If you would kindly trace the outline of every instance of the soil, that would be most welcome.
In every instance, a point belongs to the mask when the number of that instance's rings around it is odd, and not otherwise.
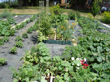
[[[24,20],[31,17],[33,15],[18,15],[14,16],[14,19],[16,23],[19,23]]]

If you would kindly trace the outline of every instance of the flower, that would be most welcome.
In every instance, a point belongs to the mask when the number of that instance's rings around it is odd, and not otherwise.
[[[85,59],[84,57],[84,61],[87,61],[86,57]]]
[[[76,58],[72,57],[71,60],[74,60]]]
[[[83,58],[85,59],[80,61],[83,66],[82,68],[84,69],[88,69],[86,68],[90,65],[87,64],[86,58]]]

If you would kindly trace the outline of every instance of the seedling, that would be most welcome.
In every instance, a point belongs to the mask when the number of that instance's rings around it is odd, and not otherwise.
[[[0,66],[6,65],[7,63],[5,58],[0,58]]]
[[[23,47],[23,45],[22,41],[17,41],[15,45],[16,47],[21,48]]]
[[[22,36],[22,38],[28,38],[28,34],[27,33],[23,33]]]
[[[22,41],[23,40],[21,36],[17,36],[15,40],[16,41]]]
[[[10,51],[11,54],[16,54],[17,52],[17,48],[15,46],[11,48]]]

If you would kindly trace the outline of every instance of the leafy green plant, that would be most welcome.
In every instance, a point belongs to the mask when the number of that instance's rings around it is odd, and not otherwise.
[[[11,48],[10,51],[11,54],[16,54],[17,52],[17,48],[15,46]]]
[[[69,24],[68,20],[67,20],[63,21],[63,23],[59,26],[61,27],[58,27],[56,32],[58,32],[56,33],[62,35],[58,38],[61,38],[63,40],[71,40],[73,35],[73,29],[74,27],[69,25]]]
[[[7,63],[5,58],[0,58],[0,66],[6,65]]]
[[[4,42],[8,42],[9,40],[9,38],[5,36],[3,39]]]
[[[52,14],[54,14],[58,15],[62,13],[62,10],[59,5],[57,5],[52,7],[51,6],[50,10]]]
[[[92,13],[94,17],[98,14],[99,14],[100,10],[99,0],[95,0],[93,3],[92,9],[91,12]]]
[[[0,38],[0,45],[3,45],[4,43],[3,38]]]
[[[106,12],[106,11],[101,15],[103,15],[102,20],[102,22],[110,24],[110,12]]]
[[[15,41],[23,41],[22,37],[21,36],[17,36],[15,39]]]
[[[69,19],[74,20],[75,18],[75,16],[76,14],[72,12],[69,12],[68,17],[69,15]]]
[[[21,48],[23,47],[23,45],[22,41],[17,41],[15,45],[16,47]]]
[[[28,34],[27,33],[23,33],[22,36],[24,38],[28,38]]]
[[[8,17],[7,19],[10,24],[16,24],[16,23],[13,17]]]
[[[44,13],[42,17],[40,17],[40,18],[36,23],[37,26],[36,26],[39,31],[43,33],[42,34],[45,36],[48,36],[51,32],[51,19],[48,14]],[[47,29],[48,29],[48,30],[47,31]]]

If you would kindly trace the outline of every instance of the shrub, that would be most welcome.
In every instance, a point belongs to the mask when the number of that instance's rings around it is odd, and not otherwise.
[[[15,46],[11,48],[10,51],[11,54],[16,54],[17,52],[17,48]]]
[[[101,15],[103,15],[102,22],[109,24],[110,24],[110,12],[106,12],[106,11]]]

